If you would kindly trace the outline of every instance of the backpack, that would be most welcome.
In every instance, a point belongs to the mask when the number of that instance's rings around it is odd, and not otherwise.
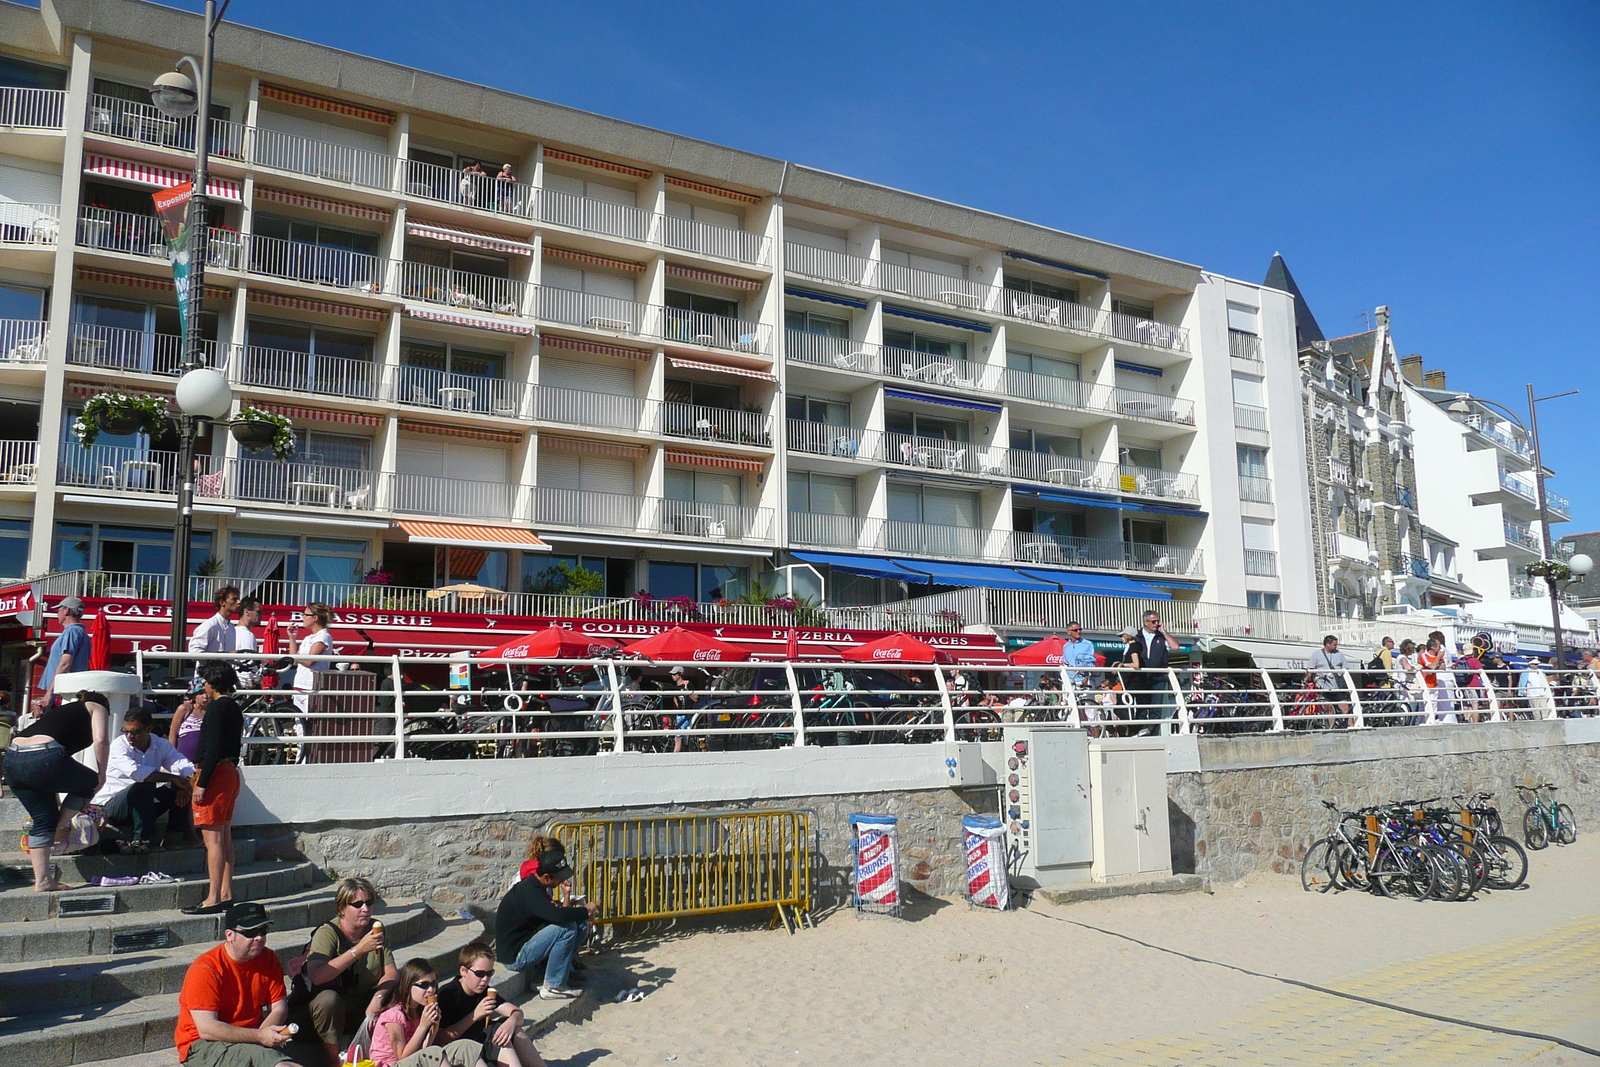
[[[311,984],[308,965],[311,948],[311,937],[307,941],[299,953],[284,961],[284,970],[288,988],[288,1001],[291,1010],[308,1004],[319,990]],[[350,968],[338,977],[337,985],[348,987],[355,978]],[[339,932],[334,922],[330,920],[323,925],[333,927],[337,936]]]

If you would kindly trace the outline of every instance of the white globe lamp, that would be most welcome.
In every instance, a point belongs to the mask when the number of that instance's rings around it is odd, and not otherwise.
[[[175,394],[179,409],[187,415],[215,420],[225,418],[231,411],[233,395],[226,377],[217,370],[209,368],[197,368],[184,374],[177,384]]]

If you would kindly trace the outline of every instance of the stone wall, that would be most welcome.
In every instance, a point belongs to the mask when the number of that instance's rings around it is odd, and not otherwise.
[[[477,817],[450,817],[257,828],[245,832],[257,835],[267,854],[307,858],[331,875],[361,875],[370,878],[385,896],[422,898],[444,912],[469,907],[493,909],[523,861],[530,836],[556,819],[768,808],[795,808],[813,812],[818,857],[815,896],[820,907],[848,900],[850,853],[849,814],[861,811],[897,816],[903,883],[926,894],[962,893],[966,863],[960,849],[960,818],[975,811],[995,813],[997,797],[993,788],[920,790],[678,807],[526,812]]]
[[[1506,823],[1520,843],[1521,810],[1513,784],[1550,781],[1559,785],[1558,797],[1573,807],[1581,828],[1600,826],[1600,742],[1568,743],[1561,722],[1481,724],[1470,731],[1446,727],[1344,734],[1199,739],[1201,770],[1168,774],[1175,871],[1198,873],[1216,882],[1232,882],[1254,872],[1297,874],[1307,846],[1329,832],[1333,821],[1319,801],[1327,799],[1347,810],[1384,802],[1487,791],[1495,793]]]

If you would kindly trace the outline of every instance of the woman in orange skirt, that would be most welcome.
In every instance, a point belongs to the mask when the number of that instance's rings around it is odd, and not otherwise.
[[[198,672],[210,701],[201,727],[199,770],[193,795],[193,820],[206,849],[209,884],[206,898],[198,905],[183,909],[185,914],[213,914],[223,912],[232,898],[232,879],[235,855],[231,827],[235,803],[242,784],[238,769],[244,726],[242,711],[231,695],[238,686],[234,669],[223,661],[206,661]]]

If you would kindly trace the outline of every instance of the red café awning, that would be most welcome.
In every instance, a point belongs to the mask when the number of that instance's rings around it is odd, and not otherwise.
[[[750,650],[712,636],[676,626],[669,630],[624,646],[624,651],[659,661],[744,662],[750,660]]]
[[[1013,664],[1031,666],[1060,666],[1064,660],[1065,639],[1058,635],[1053,635],[1035,643],[1016,650],[1010,657]]]
[[[953,661],[949,654],[938,650],[928,643],[900,632],[896,632],[848,649],[841,653],[844,659],[860,662],[948,663]]]
[[[478,659],[487,662],[501,662],[505,660],[536,659],[576,659],[590,657],[617,646],[612,639],[586,636],[553,623],[544,630],[514,638],[477,655]]]

